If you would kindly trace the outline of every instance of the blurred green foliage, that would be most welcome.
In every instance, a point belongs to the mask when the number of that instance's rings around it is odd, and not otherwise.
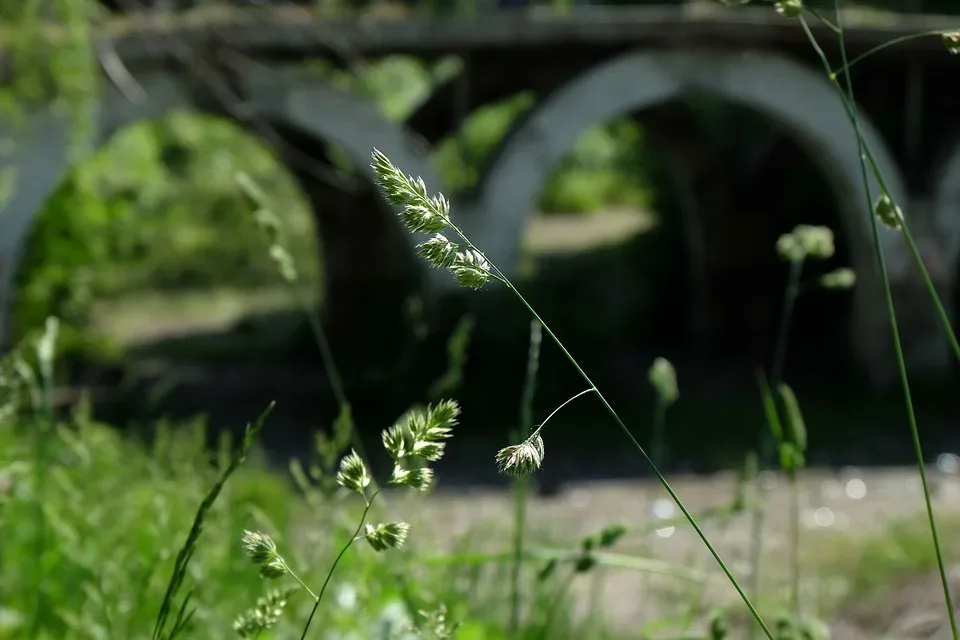
[[[229,122],[182,112],[156,122],[140,124],[118,134],[94,155],[87,154],[94,139],[94,107],[100,87],[100,72],[91,44],[91,25],[105,10],[97,0],[0,0],[0,24],[16,81],[0,93],[0,110],[5,118],[21,118],[35,101],[51,101],[72,115],[77,168],[61,184],[37,222],[17,280],[15,324],[21,334],[39,326],[50,313],[64,318],[66,326],[84,329],[93,301],[144,289],[204,289],[224,286],[255,289],[277,283],[257,232],[235,191],[233,173],[244,170],[264,186],[276,210],[284,214],[297,244],[289,249],[307,277],[319,278],[318,243],[311,214],[290,175],[258,141]],[[649,208],[663,170],[645,147],[643,129],[630,118],[600,125],[584,133],[553,175],[540,196],[542,212],[585,213],[611,207]],[[439,143],[432,158],[449,194],[474,188],[486,163],[513,124],[534,106],[533,95],[520,94],[469,115],[458,132]],[[374,100],[390,119],[402,120],[429,94],[435,84],[457,71],[457,62],[446,58],[430,64],[400,56],[361,65],[358,75],[311,64],[334,83],[359,92]],[[55,46],[45,45],[41,27],[53,19],[69,27]],[[915,8],[944,12],[956,3],[915,0]],[[703,124],[721,136],[726,132],[722,121],[705,113]],[[876,1],[871,6],[908,8],[902,3]]]

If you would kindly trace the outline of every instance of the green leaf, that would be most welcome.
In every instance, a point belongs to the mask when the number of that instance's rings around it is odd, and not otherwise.
[[[778,443],[783,442],[783,429],[780,420],[775,400],[773,396],[766,378],[761,369],[757,371],[758,382],[760,386],[765,416],[767,421],[768,427]]]
[[[807,436],[804,419],[797,399],[793,391],[788,385],[781,383],[779,386],[779,391],[783,404],[788,430],[787,437],[800,452],[805,452],[807,447]]]

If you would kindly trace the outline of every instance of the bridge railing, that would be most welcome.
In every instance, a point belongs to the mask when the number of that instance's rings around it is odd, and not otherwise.
[[[722,0],[99,0],[111,12],[128,13],[133,10],[139,11],[204,8],[210,5],[230,5],[242,8],[298,7],[323,12],[328,9],[342,17],[344,11],[362,13],[389,5],[398,5],[403,11],[426,12],[433,15],[454,16],[481,16],[494,11],[533,7],[563,11],[576,7],[599,6],[679,6],[702,5],[722,6]],[[845,0],[844,7],[904,14],[919,14],[960,15],[960,0],[859,0],[852,2]],[[809,7],[825,11],[833,11],[835,0],[805,0]],[[769,0],[753,0],[752,5],[769,4]]]

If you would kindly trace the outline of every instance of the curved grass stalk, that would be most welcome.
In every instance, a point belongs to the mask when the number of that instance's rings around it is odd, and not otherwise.
[[[899,376],[904,395],[910,432],[923,492],[926,509],[952,633],[954,640],[960,640],[951,594],[924,465],[924,459],[896,315],[888,272],[874,212],[869,210],[874,247],[884,284],[885,300],[898,367]],[[832,74],[829,62],[802,14],[798,19],[811,45],[820,59],[832,83],[838,91],[855,132],[859,148],[862,183],[868,202],[873,202],[869,181],[867,165],[871,165],[883,193],[889,196],[889,192],[864,140],[855,106],[852,82],[850,76],[842,24],[838,36],[846,82],[846,92]],[[925,281],[939,312],[943,308],[917,251],[915,257],[925,276]],[[945,312],[940,318],[951,337],[959,360],[960,352]],[[905,237],[910,237],[905,225],[901,226]],[[914,252],[916,247],[911,238],[908,242]],[[839,22],[839,2],[836,2],[837,12]]]
[[[300,640],[305,640],[309,629],[317,611],[320,603],[330,581],[340,561],[346,553],[356,541],[361,539],[360,533],[363,528],[374,500],[380,493],[382,489],[377,489],[367,501],[356,529],[353,534],[347,542],[341,549],[331,566],[319,591],[314,598],[314,605],[303,629]],[[307,588],[307,592],[313,593]]]
[[[906,35],[891,39],[874,47],[863,53],[855,57],[846,64],[828,73],[831,80],[836,80],[840,74],[849,75],[849,70],[855,65],[865,59],[881,51],[906,42],[927,37],[936,36],[942,37],[956,32],[956,29],[942,29],[938,30],[929,30]],[[842,27],[839,27],[838,36],[842,34]]]
[[[629,429],[609,402],[558,337],[506,275],[480,251],[449,217],[450,204],[441,194],[431,198],[422,179],[407,176],[378,150],[374,148],[372,167],[387,202],[403,208],[400,215],[404,223],[411,232],[435,232],[434,237],[420,245],[421,255],[435,266],[449,269],[462,286],[480,288],[491,278],[504,284],[543,328],[591,390],[595,391],[598,399],[635,450],[642,457],[719,566],[769,640],[776,639],[751,600],[689,510],[650,456]],[[439,232],[448,229],[452,230],[464,244],[465,251],[459,251],[456,245]]]

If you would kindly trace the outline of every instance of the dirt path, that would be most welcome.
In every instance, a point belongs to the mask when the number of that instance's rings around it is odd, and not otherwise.
[[[943,621],[942,593],[936,576],[901,576],[911,595],[891,601],[883,593],[836,611],[835,603],[851,597],[858,571],[857,559],[848,554],[863,542],[884,533],[896,520],[923,518],[922,490],[915,469],[858,470],[850,468],[835,472],[809,472],[800,484],[801,524],[801,551],[805,568],[829,566],[819,575],[807,575],[801,585],[806,608],[833,618],[833,640],[875,640],[879,638],[930,639]],[[639,481],[570,484],[555,498],[536,498],[530,503],[529,522],[533,537],[551,546],[574,547],[586,536],[613,522],[624,523],[631,531],[614,550],[619,553],[646,557],[703,577],[695,580],[615,568],[605,571],[602,598],[605,619],[620,629],[637,629],[651,620],[678,615],[691,606],[702,612],[713,604],[735,603],[736,595],[692,528],[679,523],[656,527],[658,518],[670,519],[679,515],[660,486]],[[473,534],[475,544],[494,552],[508,547],[512,505],[507,491],[457,491],[434,493],[419,509],[422,527],[434,522],[435,548],[450,549],[457,539]],[[788,582],[790,494],[782,476],[766,475],[768,513],[763,536],[764,604],[783,603]],[[700,524],[739,579],[748,579],[751,523],[750,516],[739,516],[725,524],[705,518]],[[693,513],[729,502],[736,482],[731,473],[707,477],[673,477],[675,489]],[[960,479],[931,468],[936,507],[940,516],[960,515]],[[892,543],[890,553],[902,553],[907,567],[913,554],[924,554],[922,528],[920,532],[899,548]],[[591,584],[589,579],[574,584],[577,610],[586,614]]]

